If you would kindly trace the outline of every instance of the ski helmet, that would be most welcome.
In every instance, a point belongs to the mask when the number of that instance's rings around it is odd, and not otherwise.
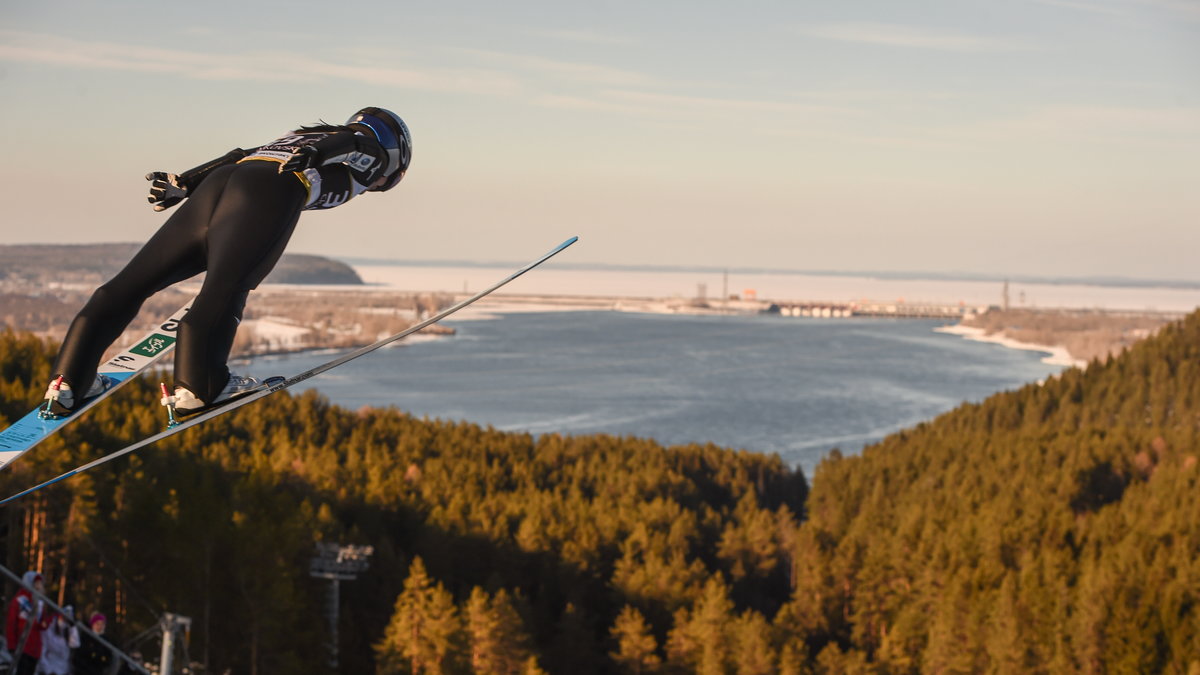
[[[369,129],[387,152],[388,161],[386,181],[375,191],[387,191],[396,185],[403,177],[410,163],[412,145],[410,132],[402,119],[394,113],[386,109],[374,107],[366,107],[357,112],[346,122],[347,126],[361,125]]]

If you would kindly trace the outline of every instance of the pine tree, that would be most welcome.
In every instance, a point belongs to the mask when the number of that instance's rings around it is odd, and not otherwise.
[[[991,671],[1003,675],[1019,675],[1030,671],[1032,665],[1028,661],[1022,630],[1025,623],[1017,597],[1015,574],[1010,573],[1006,575],[998,591],[995,593],[988,619],[986,638],[986,645]]]
[[[621,610],[611,631],[611,635],[617,644],[617,650],[609,654],[621,671],[638,675],[655,673],[662,661],[657,653],[657,642],[643,616],[636,608],[628,605]]]
[[[523,628],[523,623],[507,592],[502,589],[491,599],[480,587],[474,587],[467,603],[466,612],[467,627],[470,645],[470,662],[473,672],[481,674],[518,675],[526,670],[527,663],[533,656],[529,647],[529,638]]]
[[[461,638],[461,629],[452,597],[439,583],[435,585],[429,576],[421,557],[416,557],[410,566],[403,591],[396,600],[394,615],[377,650],[380,672],[385,673],[440,674],[454,672],[455,663],[451,657],[457,653]]]
[[[769,624],[761,614],[748,610],[737,618],[732,630],[734,639],[732,659],[735,665],[737,675],[774,675],[777,671],[778,654],[772,644],[772,637]]]
[[[701,675],[723,675],[731,666],[732,644],[728,629],[733,620],[733,605],[728,595],[728,589],[719,576],[713,576],[705,585],[702,595],[691,612],[683,610],[676,614],[676,624],[668,637],[668,656],[673,665],[690,668]]]
[[[777,672],[781,675],[807,675],[811,672],[808,666],[806,656],[806,649],[795,641],[787,641],[780,650]]]

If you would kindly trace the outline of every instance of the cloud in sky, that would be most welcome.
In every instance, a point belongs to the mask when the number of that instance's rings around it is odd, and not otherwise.
[[[962,52],[1024,51],[1032,48],[1029,44],[1010,38],[1000,38],[976,34],[932,29],[924,27],[898,24],[866,22],[834,22],[802,25],[795,30],[802,35],[832,40],[871,45],[945,51]]]
[[[54,35],[0,30],[0,61],[20,62],[79,69],[163,73],[197,80],[295,82],[312,82],[314,77],[346,80],[381,86],[391,86],[437,92],[502,95],[512,95],[538,89],[537,81],[552,78],[575,86],[654,87],[660,83],[643,73],[604,65],[488,50],[448,48],[448,52],[479,64],[457,67],[406,67],[377,65],[397,62],[396,54],[360,53],[350,49],[314,57],[311,52],[254,50],[235,52],[201,52],[98,40],[84,40]]]
[[[1196,21],[1200,19],[1200,4],[1192,0],[1122,0],[1115,2],[1111,0],[1033,0],[1037,3],[1109,16],[1127,17],[1139,12],[1156,11],[1166,13],[1177,19]]]
[[[551,29],[549,30],[530,30],[527,34],[568,42],[597,45],[623,45],[634,44],[634,40],[626,36],[611,35],[587,30]]]
[[[1140,0],[1141,4],[1173,13],[1181,17],[1193,20],[1200,20],[1200,4],[1192,0]]]
[[[454,49],[456,53],[464,54],[492,64],[507,66],[510,70],[552,76],[579,83],[618,86],[653,86],[657,84],[656,80],[644,73],[613,67],[495,51],[472,49]]]
[[[317,58],[301,53],[281,51],[199,52],[103,41],[81,40],[53,35],[0,31],[0,60],[84,69],[167,73],[192,79],[233,81],[252,80],[279,82],[312,82],[314,77],[342,78],[374,85],[393,86],[431,91],[504,94],[521,89],[520,81],[510,74],[499,70],[482,68],[417,68],[383,67],[366,64],[378,62],[349,58],[344,61]]]
[[[1116,7],[1110,4],[1102,4],[1098,2],[1091,2],[1084,0],[1036,0],[1034,1],[1042,4],[1087,12],[1112,16],[1117,16],[1125,14],[1127,10]]]
[[[283,51],[194,51],[35,33],[0,30],[0,59],[77,69],[159,73],[198,80],[229,81],[311,82],[314,78],[346,81],[424,91],[519,98],[540,108],[587,111],[661,123],[682,123],[753,119],[752,130],[765,136],[817,135],[873,145],[906,133],[905,145],[936,147],[986,136],[1007,137],[1014,127],[1036,134],[1065,126],[1080,134],[1109,142],[1130,137],[1118,121],[1138,129],[1125,110],[1065,114],[1062,109],[1033,115],[1028,108],[995,118],[935,127],[900,123],[894,118],[901,110],[916,107],[932,110],[961,104],[963,93],[937,90],[896,92],[867,89],[774,91],[765,96],[723,96],[630,69],[594,63],[493,50],[442,47],[458,66],[408,67],[395,53],[342,49],[317,55]],[[828,39],[916,49],[975,51],[1017,49],[1021,44],[1012,40],[881,23],[825,23],[805,25],[799,32]],[[1183,122],[1191,111],[1164,114],[1147,122],[1151,127],[1187,134],[1194,130]]]
[[[1033,109],[1023,115],[994,120],[961,128],[973,137],[989,139],[993,144],[1022,141],[1052,144],[1085,143],[1091,147],[1120,146],[1178,153],[1181,144],[1200,143],[1200,107],[1155,108],[1133,105],[1045,105]]]
[[[664,84],[648,74],[610,66],[489,50],[450,48],[446,50],[480,66],[424,68],[376,65],[395,61],[394,55],[344,50],[320,56],[284,51],[203,52],[0,30],[0,61],[22,62],[76,69],[160,73],[197,80],[226,81],[312,82],[316,77],[427,91],[509,96],[522,95],[541,107],[585,109],[648,119],[687,119],[729,112],[845,112],[849,109],[824,104],[663,94]]]
[[[589,96],[549,94],[538,97],[535,102],[543,106],[569,109],[605,111],[630,115],[648,119],[682,120],[687,119],[736,117],[742,119],[747,115],[781,115],[793,118],[802,115],[826,115],[843,117],[858,115],[861,111],[852,106],[846,106],[785,100],[734,98],[670,94],[656,91],[642,91],[626,89],[609,89],[598,91]]]

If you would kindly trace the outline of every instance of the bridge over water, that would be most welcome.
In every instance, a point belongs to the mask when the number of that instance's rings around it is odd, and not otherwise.
[[[966,316],[986,311],[986,307],[958,304],[914,303],[896,302],[891,303],[857,302],[842,303],[825,301],[778,301],[770,304],[764,311],[788,317],[811,318],[846,318],[859,316],[903,318],[923,318],[960,319]]]

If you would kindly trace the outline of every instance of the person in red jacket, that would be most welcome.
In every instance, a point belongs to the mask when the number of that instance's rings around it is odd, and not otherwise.
[[[52,619],[51,613],[43,611],[43,600],[35,599],[29,588],[35,589],[39,594],[44,592],[44,586],[41,574],[32,570],[25,573],[22,580],[24,584],[11,601],[8,609],[6,627],[6,640],[16,660],[15,675],[33,675],[42,653],[42,631],[48,628]]]

